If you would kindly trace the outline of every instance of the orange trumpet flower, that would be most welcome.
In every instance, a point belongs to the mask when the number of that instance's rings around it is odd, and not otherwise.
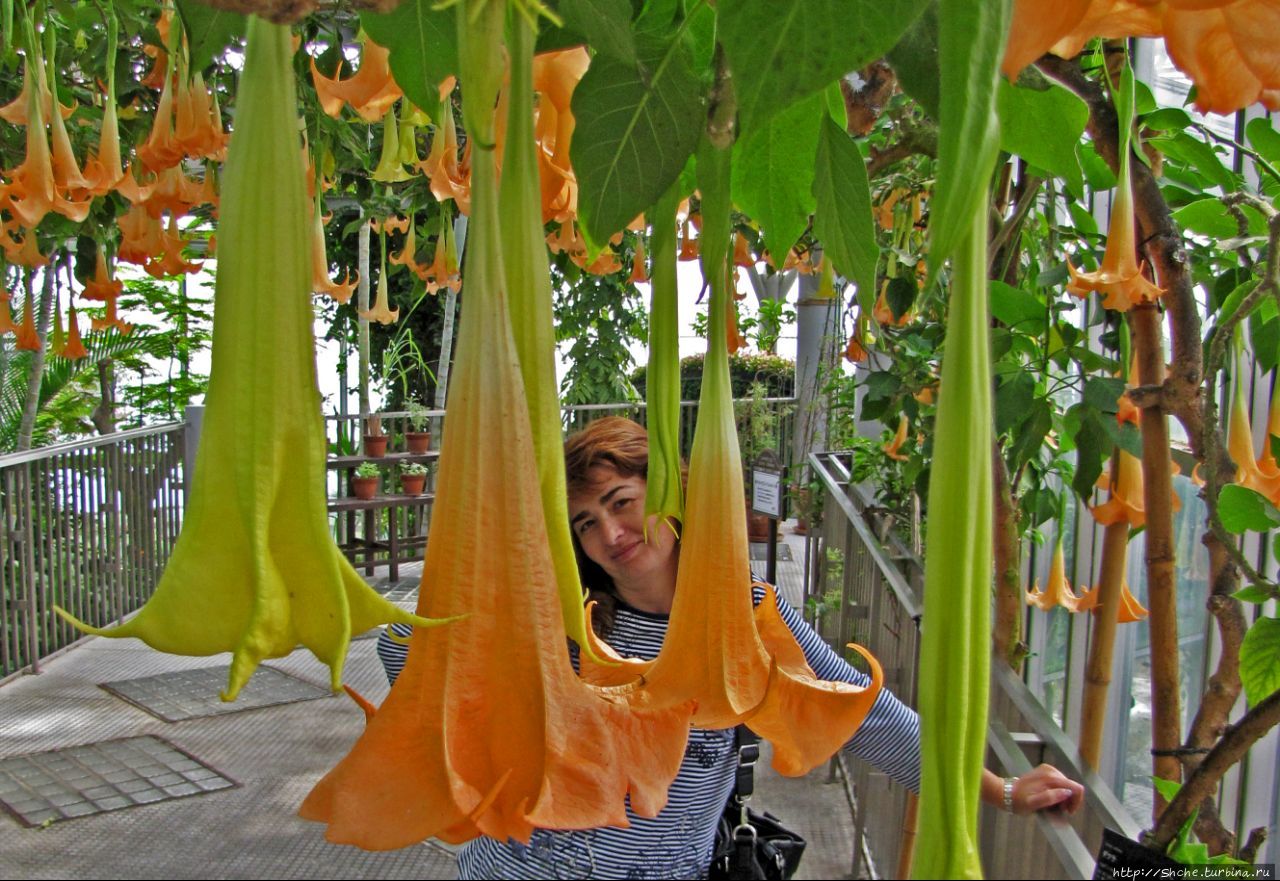
[[[97,150],[85,163],[84,176],[88,186],[88,193],[93,196],[102,196],[116,188],[124,179],[127,173],[122,164],[117,108],[113,97],[108,96],[102,123]]]
[[[313,83],[322,108],[327,115],[338,119],[344,104],[349,104],[366,123],[377,122],[403,94],[392,76],[389,65],[389,52],[364,35],[360,67],[352,77],[344,80],[340,78],[345,59],[341,60],[333,78],[322,76],[316,67],[314,57],[310,62]]]
[[[151,129],[146,140],[137,146],[136,154],[143,167],[149,171],[157,173],[175,165],[185,156],[185,152],[174,136],[174,76],[166,76],[158,102]]]
[[[9,208],[17,222],[32,231],[49,212],[56,212],[79,224],[87,217],[91,201],[75,202],[64,198],[58,185],[37,91],[33,90],[28,95],[28,114],[31,121],[26,127],[26,154],[22,165],[7,172],[10,182],[6,195]],[[34,70],[31,75],[38,76]]]
[[[142,205],[135,203],[119,218],[118,225],[121,232],[121,241],[116,255],[118,260],[139,265],[144,265],[164,251],[164,243],[161,225],[158,219],[151,217]]]
[[[182,253],[188,243],[177,227],[177,214],[170,214],[168,225],[160,235],[162,246],[162,255],[151,259],[143,266],[146,272],[156,278],[164,278],[197,271],[202,267],[203,261],[189,261],[183,258]]]
[[[375,321],[384,325],[389,325],[398,321],[399,309],[391,309],[389,305],[389,286],[387,276],[387,264],[384,245],[375,301],[374,305],[371,309],[359,311],[359,317],[369,321]]]
[[[320,200],[318,194],[314,200],[312,211],[312,245],[311,250],[312,290],[314,294],[326,294],[340,304],[348,301],[359,281],[359,275],[353,282],[349,268],[342,283],[337,283],[330,278],[325,239],[320,209]]]
[[[1243,384],[1240,377],[1240,359],[1237,358],[1237,370],[1233,385],[1233,392],[1229,419],[1227,443],[1228,451],[1237,467],[1235,483],[1259,493],[1276,503],[1280,500],[1280,474],[1264,472],[1254,454],[1253,434],[1243,392]],[[1268,436],[1266,453],[1270,452],[1270,440]]]
[[[682,760],[688,733],[690,703],[654,709],[645,689],[595,689],[575,675],[566,651],[566,636],[540,490],[533,432],[508,309],[499,228],[497,170],[491,150],[482,152],[474,172],[475,217],[469,242],[468,275],[455,372],[457,416],[442,450],[433,522],[424,564],[419,613],[467,617],[447,628],[414,632],[404,672],[350,754],[315,787],[300,809],[304,817],[328,823],[326,838],[374,849],[398,848],[433,835],[452,843],[482,835],[528,842],[535,827],[578,829],[627,824],[626,800],[640,816],[656,816]],[[482,139],[489,140],[497,85],[488,93],[468,77],[467,111]],[[386,792],[404,787],[414,795],[409,800],[388,800]],[[482,14],[497,15],[499,33],[503,7],[490,5]],[[514,64],[512,78],[530,74]],[[475,63],[463,51],[463,68]]]
[[[646,259],[645,248],[643,238],[637,237],[635,249],[633,253],[632,267],[628,282],[632,284],[649,281],[649,276],[646,267]]]
[[[83,343],[79,327],[75,306],[72,303],[69,307],[67,339],[61,353],[62,357],[71,360],[80,360],[89,354]]]
[[[28,292],[27,302],[23,311],[22,321],[16,333],[15,347],[20,350],[38,351],[43,346],[37,332],[34,320],[35,306],[33,293]]]
[[[1038,580],[1025,596],[1026,603],[1043,611],[1050,611],[1056,606],[1060,606],[1072,612],[1078,611],[1080,599],[1074,592],[1065,575],[1065,559],[1061,531],[1059,531],[1052,557],[1045,591],[1040,590]]]
[[[1083,299],[1091,290],[1103,294],[1102,306],[1107,309],[1126,311],[1134,305],[1154,302],[1164,291],[1146,278],[1137,260],[1137,248],[1131,179],[1128,173],[1129,158],[1127,152],[1122,156],[1119,182],[1112,210],[1107,243],[1101,267],[1096,272],[1088,273],[1081,272],[1068,260],[1067,264],[1070,276],[1067,291]]]
[[[9,333],[17,333],[18,327],[13,321],[11,311],[10,303],[12,296],[10,293],[0,290],[0,334]]]
[[[6,234],[0,242],[4,249],[6,259],[12,263],[30,268],[47,265],[50,259],[38,251],[38,243],[34,229],[27,229],[20,241],[15,242]]]
[[[133,326],[119,318],[117,312],[117,303],[118,297],[112,297],[106,300],[106,310],[104,318],[92,318],[91,325],[93,330],[105,330],[115,327],[121,335],[127,335],[132,332]]]
[[[907,437],[908,423],[908,419],[907,415],[904,411],[900,416],[899,424],[893,439],[882,447],[888,457],[898,461],[905,461],[908,456],[899,452]]]
[[[1148,611],[1136,600],[1125,579],[1122,584],[1121,600],[1117,615],[1117,623],[1134,623],[1147,617]],[[1096,614],[1100,606],[1100,585],[1095,585],[1079,597],[1075,611],[1092,611]]]
[[[1075,56],[1092,37],[1115,38],[1135,36],[1164,37],[1170,59],[1195,82],[1197,110],[1227,114],[1260,100],[1272,110],[1280,108],[1280,51],[1274,38],[1280,27],[1280,11],[1271,0],[1068,0],[1051,4],[1038,0],[1015,0],[1009,40],[1002,69],[1013,80],[1024,66],[1048,51],[1067,58]]]

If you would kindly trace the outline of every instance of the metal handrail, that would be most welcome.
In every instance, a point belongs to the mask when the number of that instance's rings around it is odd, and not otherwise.
[[[1034,765],[1046,761],[1086,785],[1085,805],[1075,816],[1036,815],[1034,833],[1028,834],[1027,821],[984,806],[980,830],[983,862],[989,877],[1090,877],[1104,827],[1136,840],[1139,827],[1104,781],[1084,765],[1077,748],[1018,675],[1005,664],[992,664],[988,766],[1011,775],[1026,773]],[[829,620],[821,622],[824,635],[838,649],[851,639],[866,644],[880,659],[900,698],[911,702],[918,668],[919,632],[922,615],[917,592],[901,569],[921,566],[907,548],[885,549],[868,520],[870,503],[836,453],[813,453],[808,463],[823,487],[823,521],[820,532],[810,534],[809,542],[819,550],[805,555],[812,561],[809,577],[813,596],[827,597],[827,589],[840,588],[839,622],[833,629]],[[874,804],[875,810],[859,810],[856,825],[860,839],[865,839],[880,865],[896,866],[901,846],[900,834],[907,803],[906,791],[870,768],[851,768],[859,806]],[[839,559],[839,585],[826,584],[828,557]]]
[[[185,422],[175,421],[151,426],[146,426],[93,437],[44,446],[24,451],[4,454],[0,454],[0,468],[46,459],[60,454],[96,448],[160,434],[185,428]]]

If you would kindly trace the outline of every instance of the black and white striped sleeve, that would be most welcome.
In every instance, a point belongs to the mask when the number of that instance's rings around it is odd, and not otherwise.
[[[847,752],[873,765],[913,792],[920,792],[920,728],[917,714],[887,689],[882,689],[864,721],[844,747]],[[842,681],[865,686],[870,681],[868,676],[854,668],[834,651],[827,644],[780,595],[776,587],[771,590],[780,613],[802,649],[810,666],[819,678],[829,681]]]

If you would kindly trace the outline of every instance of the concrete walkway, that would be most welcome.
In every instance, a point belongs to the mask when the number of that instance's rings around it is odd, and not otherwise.
[[[46,664],[41,675],[21,677],[0,688],[0,762],[15,756],[140,735],[154,735],[236,782],[236,787],[27,828],[10,816],[0,818],[0,878],[452,878],[456,869],[450,849],[432,841],[393,852],[373,853],[325,843],[320,826],[296,818],[297,806],[319,777],[344,755],[363,729],[363,714],[344,696],[334,696],[167,723],[99,687],[100,683],[229,663],[229,656],[187,658],[160,654],[133,640],[90,639]],[[754,806],[770,810],[810,840],[800,878],[847,878],[852,855],[852,823],[842,781],[829,782],[826,766],[799,780],[779,778],[761,763]],[[377,704],[388,689],[370,637],[353,641],[344,679]],[[268,665],[324,689],[328,673],[308,652],[300,651]],[[779,564],[779,579],[787,596],[797,602],[804,543],[791,536],[793,562]],[[420,575],[420,566],[402,568],[402,580],[391,595],[404,600]]]

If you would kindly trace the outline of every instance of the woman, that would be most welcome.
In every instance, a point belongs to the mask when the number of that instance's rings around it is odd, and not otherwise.
[[[620,654],[648,659],[656,656],[662,645],[674,597],[680,547],[674,529],[644,515],[648,448],[646,430],[630,420],[609,416],[568,438],[565,448],[570,517],[582,580],[596,604],[592,626]],[[683,764],[669,791],[668,804],[656,818],[644,819],[628,812],[631,827],[565,832],[536,829],[528,845],[480,837],[459,851],[459,871],[462,878],[685,878],[706,876],[718,821],[733,786],[736,763],[733,730],[691,730]],[[912,791],[918,791],[920,768],[918,718],[885,688],[844,750],[872,764]],[[1080,806],[1084,789],[1046,764],[1007,785],[1004,779],[984,770],[983,799],[1022,814],[1061,805],[1071,812]],[[866,685],[869,679],[838,656],[772,588],[754,587],[753,602],[775,602],[818,678]],[[402,667],[407,649],[383,634],[378,649],[392,682]]]

